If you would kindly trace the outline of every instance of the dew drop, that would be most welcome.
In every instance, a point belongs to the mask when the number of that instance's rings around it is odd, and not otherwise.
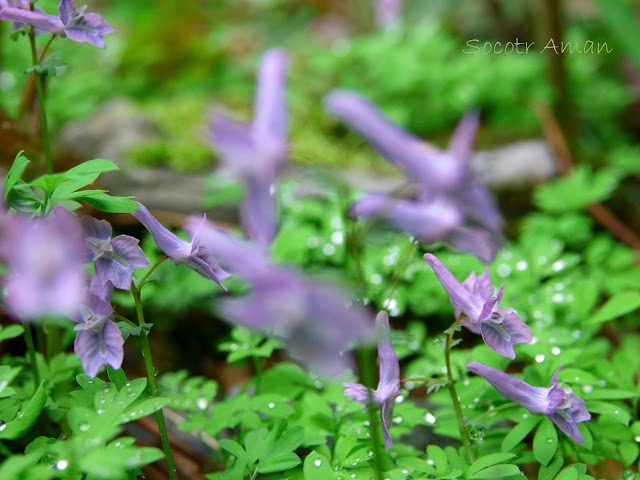
[[[159,372],[157,368],[154,367],[152,371],[154,377],[158,375]]]
[[[403,469],[402,472],[405,476],[406,475],[409,473],[407,469]]]
[[[591,393],[593,391],[594,387],[590,385],[585,385],[584,387],[583,385],[582,391],[585,393]]]
[[[230,350],[233,351],[237,350],[238,349],[238,345],[234,343],[230,345]]]
[[[560,355],[561,351],[561,349],[559,347],[555,346],[551,349],[552,354],[558,356],[556,355]]]
[[[404,401],[404,397],[403,395],[399,395],[396,399],[395,403],[398,404],[403,402]]]
[[[434,465],[434,461],[431,459],[427,459],[427,464],[431,465],[432,466]]]
[[[541,354],[540,354],[535,357],[535,361],[538,363],[542,363],[545,359],[545,355]]]
[[[248,350],[249,349],[249,345],[248,343],[244,343],[242,346],[242,347],[244,350]]]
[[[86,382],[89,384],[93,384],[93,379],[90,379]]]
[[[634,440],[639,443],[640,443],[640,435],[638,435],[634,437]]]
[[[615,410],[614,413],[615,415],[619,415],[620,413],[620,411],[619,410]]]
[[[523,271],[527,269],[528,268],[528,264],[526,261],[522,260],[516,263],[516,269],[520,271]]]
[[[22,418],[24,414],[22,411],[18,411],[16,415],[16,418]]]
[[[436,422],[436,418],[433,414],[429,413],[428,412],[425,416],[425,421],[430,424],[435,424]]]
[[[603,387],[607,385],[607,383],[605,380],[601,380],[597,382],[599,387]]]
[[[399,416],[393,419],[393,423],[398,424],[402,423],[403,419],[403,417],[401,416]]]
[[[84,432],[88,431],[90,427],[90,424],[86,422],[82,421],[78,426],[79,431]]]
[[[372,274],[370,278],[371,283],[377,285],[381,283],[382,283],[383,279],[381,275],[376,273],[374,274]]]
[[[321,459],[315,459],[314,464],[316,467],[320,467],[322,464],[322,463]]]
[[[271,401],[268,405],[268,408],[273,409],[275,406],[276,405],[272,402]]]
[[[512,271],[511,267],[507,264],[500,264],[497,268],[497,272],[500,277],[508,277]]]
[[[6,422],[2,421],[0,421],[0,432],[4,431],[6,428]]]
[[[546,439],[547,443],[553,443],[554,439],[555,438],[549,437]]]
[[[66,460],[60,460],[56,463],[55,468],[60,471],[61,471],[66,469],[68,465],[68,461]]]
[[[207,407],[208,403],[206,399],[204,398],[199,398],[196,402],[197,407],[201,410],[203,410]]]
[[[530,416],[529,415],[525,413],[525,414],[522,415],[523,420],[524,419],[526,419]]]
[[[328,243],[327,244],[326,243],[322,249],[322,251],[326,256],[330,256],[333,255],[336,251],[335,245]]]

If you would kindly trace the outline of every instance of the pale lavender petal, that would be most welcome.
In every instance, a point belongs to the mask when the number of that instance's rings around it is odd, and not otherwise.
[[[481,330],[481,326],[479,322],[475,321],[471,321],[470,319],[466,318],[464,318],[464,319],[460,321],[460,325],[464,326],[472,332],[478,335],[482,334]],[[455,311],[460,312],[460,309]],[[456,316],[457,319],[460,316]]]
[[[358,383],[347,382],[343,382],[343,386],[346,387],[344,392],[344,396],[350,396],[354,401],[364,403],[366,404],[368,402],[369,394],[369,389],[363,385]]]
[[[503,285],[501,285],[499,289],[498,294],[494,296],[493,295],[486,299],[483,305],[482,310],[477,320],[481,322],[491,318],[494,310],[499,303],[503,295]]]
[[[489,298],[493,293],[494,289],[491,280],[489,269],[485,268],[484,272],[478,277],[472,290],[474,294],[481,298]]]
[[[248,238],[259,244],[263,245],[267,247],[271,244],[277,232],[277,228],[275,216],[276,204],[275,197],[272,193],[272,187],[271,179],[267,178],[252,178],[245,181],[246,189],[245,197],[241,207],[241,217],[243,228]]]
[[[480,122],[480,118],[477,112],[465,114],[460,121],[450,141],[448,148],[448,152],[453,156],[467,163],[472,153],[475,138]]]
[[[458,250],[471,253],[477,257],[482,261],[486,263],[491,263],[494,258],[501,241],[492,236],[488,231],[474,227],[461,227],[452,231],[446,240],[449,244]]]
[[[40,30],[57,34],[64,34],[63,30],[64,26],[59,17],[42,13],[37,11],[32,11],[24,9],[11,7],[5,7],[0,10],[0,20],[7,20],[29,24]]]
[[[212,280],[217,284],[225,291],[228,290],[220,281],[231,276],[232,275],[222,269],[213,257],[204,247],[201,247],[192,255],[182,260],[176,260],[176,264],[182,263],[199,274],[204,278]]]
[[[58,4],[58,8],[62,22],[66,25],[69,21],[76,9],[74,0],[60,0]]]
[[[579,430],[577,422],[569,420],[557,413],[548,416],[561,430],[572,438],[574,442],[579,443],[584,443],[584,438]],[[589,419],[591,418],[589,414]]]
[[[274,156],[274,160],[285,159],[282,154],[286,153],[287,135],[288,131],[286,101],[286,74],[288,61],[286,53],[280,49],[271,49],[264,53],[260,65],[258,76],[254,107],[254,117],[251,127],[252,135],[256,144],[261,149],[281,153]]]
[[[466,214],[469,218],[482,227],[486,229],[495,237],[498,244],[502,243],[504,239],[502,233],[504,221],[494,198],[488,189],[483,185],[468,179],[460,187],[456,192],[456,196],[460,199]]]
[[[256,161],[255,145],[248,125],[233,120],[215,111],[211,117],[210,136],[215,148],[228,169],[235,175],[241,177],[250,172]]]
[[[524,407],[532,413],[546,414],[549,403],[549,388],[534,387],[523,381],[496,369],[480,363],[471,362],[466,365],[469,370],[484,378],[504,397]]]
[[[115,370],[121,367],[123,359],[123,346],[124,342],[118,327],[111,321],[106,321],[101,334],[92,334],[86,330],[79,331],[74,342],[74,349],[76,353],[80,358],[86,374],[90,377],[95,377],[101,365],[110,364]]]
[[[459,310],[466,314],[472,320],[477,320],[482,310],[483,304],[478,298],[473,295],[462,286],[451,272],[434,255],[428,253],[424,255],[425,261],[429,264],[447,293],[454,308]]]
[[[390,121],[379,111],[375,105],[356,93],[348,90],[334,90],[325,99],[325,105],[330,112],[337,116],[366,139],[377,150],[386,158],[405,170],[416,180],[435,191],[449,189],[456,185],[462,180],[465,170],[463,164],[454,158],[443,154],[413,135],[401,129]]]
[[[126,235],[119,235],[112,240],[111,243],[115,254],[122,260],[127,263],[128,267],[133,270],[140,268],[145,268],[150,266],[147,258],[139,245],[139,239]]]
[[[532,339],[530,327],[524,323],[520,317],[511,311],[500,323],[489,321],[481,322],[480,325],[483,339],[488,347],[504,356],[514,359],[516,356],[512,345],[531,342]]]
[[[114,285],[108,281],[103,283],[101,279],[96,275],[94,274],[91,279],[89,287],[89,291],[103,300],[108,303],[110,303],[112,298]]]
[[[88,42],[100,48],[105,48],[105,44],[103,36],[114,31],[113,27],[110,26],[103,17],[96,13],[85,13],[83,17],[82,21],[72,27],[65,26],[65,32],[69,39],[79,42]]]
[[[85,216],[82,220],[84,231],[86,236],[106,241],[111,239],[112,232],[112,228],[109,222],[105,220],[99,220],[95,218],[89,216]]]
[[[398,389],[400,378],[400,371],[398,359],[392,344],[388,313],[385,311],[380,311],[375,320],[378,338],[378,351],[380,375],[377,390],[378,394],[386,399],[392,396],[395,398],[399,393]]]
[[[393,415],[393,410],[395,403],[395,395],[385,401],[382,405],[381,414],[381,420],[384,440],[386,449],[390,449],[393,445],[393,441],[388,428],[392,425]]]
[[[175,260],[182,260],[191,254],[191,244],[179,238],[159,223],[146,207],[139,203],[140,209],[131,214],[140,221],[152,235],[157,246],[169,257]]]

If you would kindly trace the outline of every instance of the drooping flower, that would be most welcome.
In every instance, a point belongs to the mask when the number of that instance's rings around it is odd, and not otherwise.
[[[100,367],[107,364],[116,369],[121,367],[123,359],[123,346],[124,342],[121,333],[116,324],[112,321],[113,313],[111,305],[94,293],[88,292],[84,303],[81,308],[81,316],[76,320],[80,323],[73,328],[78,332],[74,344],[74,350],[80,359],[86,374],[90,377],[95,377]]]
[[[62,37],[67,37],[78,42],[88,42],[100,48],[105,48],[103,36],[115,30],[97,13],[85,13],[86,5],[76,9],[74,0],[60,0],[58,6],[59,16],[45,14],[40,9],[32,11],[28,8],[24,8],[26,4],[22,1],[9,3],[2,2],[0,12],[0,20],[10,20],[14,22],[24,23],[32,25],[38,30],[55,34]]]
[[[385,311],[380,311],[376,318],[377,332],[379,336],[378,345],[379,367],[380,373],[378,386],[371,394],[373,403],[381,406],[381,420],[386,449],[390,449],[393,442],[388,429],[392,425],[393,411],[396,397],[400,395],[399,387],[400,376],[399,362],[392,343],[388,315]],[[368,403],[370,394],[368,388],[359,383],[343,382],[345,389],[344,395],[352,397],[356,402]]]
[[[254,119],[248,126],[232,120],[219,113],[212,115],[211,138],[226,168],[245,185],[246,195],[241,208],[241,220],[246,233],[251,239],[262,245],[270,245],[277,230],[275,215],[275,199],[273,193],[273,185],[281,168],[287,157],[288,141],[287,111],[285,94],[287,62],[286,53],[279,49],[271,49],[264,54],[260,64],[254,106]]]
[[[426,253],[423,258],[430,265],[448,295],[455,310],[456,318],[460,319],[463,314],[468,318],[463,324],[475,333],[480,333],[488,347],[500,354],[513,359],[515,355],[513,344],[528,343],[532,340],[530,329],[516,313],[512,308],[497,308],[503,294],[503,285],[499,290],[497,295],[493,295],[493,291],[488,270],[478,277],[473,273],[461,284],[439,259],[432,254]]]
[[[84,297],[86,285],[86,275],[82,267],[83,238],[81,229],[75,216],[63,208],[56,207],[47,219],[28,220],[15,216],[2,241],[2,250],[6,253],[7,263],[7,275],[5,279],[7,294],[6,301],[21,318],[29,319],[46,314],[55,314],[72,317],[76,314]]]
[[[87,262],[94,261],[96,277],[103,284],[109,282],[117,288],[125,290],[130,289],[133,272],[138,268],[143,268],[151,266],[139,245],[139,239],[125,235],[120,235],[111,240],[112,230],[111,226],[106,220],[98,220],[92,217],[84,217],[83,221],[85,229]]]
[[[27,11],[31,11],[30,4],[29,0],[0,0],[0,15],[2,15],[2,10],[9,8],[22,9]],[[24,22],[18,21],[14,21],[12,24],[12,30],[15,31],[20,29],[24,27]],[[35,35],[39,35],[48,32],[39,28],[35,28]],[[41,14],[45,13],[38,7],[34,7],[33,13]]]
[[[140,208],[131,214],[142,223],[152,235],[157,245],[169,258],[173,259],[176,264],[184,264],[198,273],[205,278],[212,280],[226,291],[226,289],[220,281],[231,276],[221,268],[210,252],[208,248],[200,244],[199,237],[201,228],[204,224],[206,216],[200,221],[200,227],[194,229],[192,233],[192,241],[188,242],[181,239],[160,224],[141,203]]]
[[[456,248],[473,253],[485,262],[491,261],[502,240],[502,218],[490,193],[485,187],[475,182],[472,177],[469,162],[473,142],[478,125],[478,116],[474,114],[465,115],[458,126],[446,151],[441,150],[395,125],[380,112],[375,105],[356,93],[345,90],[337,90],[330,93],[325,99],[326,108],[341,119],[362,136],[384,157],[405,171],[417,190],[415,200],[399,200],[386,195],[369,195],[354,204],[354,214],[362,210],[361,204],[375,204],[377,209],[367,208],[369,215],[387,218],[395,227],[413,234],[424,241],[444,240]],[[404,213],[395,218],[392,211],[402,205],[405,211],[418,212],[429,211],[434,228],[425,227],[420,215]],[[433,238],[436,231],[439,238]]]
[[[501,371],[480,363],[472,362],[466,366],[469,370],[483,377],[504,397],[519,404],[534,414],[544,414],[554,422],[557,426],[577,443],[584,443],[584,438],[578,428],[578,423],[589,420],[591,416],[587,409],[584,401],[570,391],[562,388],[558,385],[557,378],[562,366],[555,372],[551,380],[550,388],[534,387],[523,381]]]
[[[224,266],[249,284],[251,291],[247,296],[237,299],[224,299],[220,307],[224,319],[278,336],[285,340],[291,353],[305,364],[316,368],[325,374],[334,375],[341,373],[350,365],[350,360],[341,355],[350,343],[368,338],[371,329],[369,316],[365,310],[356,305],[347,308],[347,298],[337,289],[309,279],[295,269],[275,265],[271,263],[260,246],[245,242],[217,229],[212,225],[208,225],[200,231],[202,243],[213,252]],[[185,226],[188,232],[201,227],[197,219],[189,219]]]

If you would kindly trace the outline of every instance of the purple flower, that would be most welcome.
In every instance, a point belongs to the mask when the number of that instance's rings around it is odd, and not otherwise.
[[[28,8],[24,8],[28,2],[18,0],[17,4],[15,0],[11,3],[3,2],[0,6],[0,20],[8,20],[32,25],[41,32],[48,32],[80,42],[87,42],[104,49],[105,47],[103,36],[115,30],[99,15],[95,13],[85,13],[86,5],[76,9],[74,0],[60,0],[58,7],[60,16],[48,15],[39,10],[32,11]]]
[[[335,288],[307,279],[297,270],[274,265],[266,257],[263,248],[235,238],[209,225],[200,232],[201,240],[220,260],[223,265],[251,286],[250,295],[237,299],[226,299],[220,303],[224,318],[251,328],[264,331],[284,338],[291,352],[304,363],[330,375],[341,374],[350,362],[341,355],[350,342],[364,340],[370,334],[370,321],[367,312],[356,305],[346,308],[347,298]],[[190,231],[200,228],[197,219],[189,219],[185,228]]]
[[[491,284],[488,269],[478,278],[473,271],[462,285],[447,268],[434,255],[427,253],[424,258],[434,271],[438,279],[448,294],[458,320],[464,315],[468,318],[462,323],[475,333],[480,333],[488,347],[500,354],[513,359],[515,355],[513,344],[528,343],[532,340],[530,329],[511,308],[497,308],[503,294],[503,286],[501,286],[497,295],[493,295],[493,288]]]
[[[142,223],[152,235],[158,247],[170,258],[177,264],[181,263],[194,270],[202,276],[213,281],[226,291],[226,289],[220,281],[231,276],[222,269],[206,247],[200,244],[199,238],[200,230],[205,221],[206,215],[202,220],[199,227],[193,229],[192,237],[192,241],[188,242],[179,238],[160,224],[141,203],[139,209],[131,214]]]
[[[86,275],[81,265],[83,246],[82,232],[75,216],[63,208],[55,207],[52,216],[45,219],[31,220],[14,217],[12,224],[6,231],[6,235],[2,240],[2,249],[6,255],[8,272],[5,281],[7,292],[7,302],[20,317],[28,319],[47,314],[55,314],[72,317],[76,314],[84,297],[86,285]]]
[[[81,361],[86,374],[91,377],[95,377],[101,365],[110,364],[115,370],[121,367],[123,359],[123,339],[119,329],[112,320],[113,312],[111,305],[93,293],[89,292],[86,297],[86,301],[81,308],[81,318],[74,329],[78,332],[74,344],[74,349]]]
[[[117,288],[125,290],[130,289],[133,272],[138,268],[150,267],[149,262],[138,244],[140,240],[123,234],[111,240],[112,229],[110,224],[104,220],[100,220],[90,217],[85,217],[83,221],[85,229],[87,262],[94,261],[96,276],[102,284],[109,282]]]
[[[483,377],[504,397],[517,403],[534,414],[543,414],[550,418],[557,426],[577,443],[584,443],[584,439],[578,428],[578,423],[589,420],[591,416],[587,410],[584,401],[571,392],[558,386],[557,378],[562,366],[555,372],[551,380],[550,388],[534,387],[523,381],[501,371],[480,363],[472,362],[466,366],[469,370]]]
[[[403,0],[374,0],[376,19],[377,24],[381,27],[388,27],[397,22],[402,12]]]
[[[396,397],[400,395],[399,387],[400,377],[399,362],[392,343],[388,315],[385,311],[380,311],[375,319],[379,337],[378,344],[379,366],[380,371],[379,382],[376,390],[371,392],[373,403],[381,406],[381,420],[386,449],[390,449],[393,442],[388,429],[392,423],[392,414]],[[344,382],[345,390],[344,395],[352,397],[356,402],[369,403],[369,389],[363,385],[358,383]]]
[[[31,12],[30,4],[29,0],[0,0],[0,19],[3,14],[3,10],[7,8],[12,8],[25,10]],[[12,25],[12,30],[15,31],[20,29],[24,27],[24,23],[20,21],[14,21]],[[35,34],[38,35],[48,32],[37,27],[35,30]],[[44,13],[39,7],[34,7],[33,12],[37,14],[42,14]]]
[[[266,52],[261,60],[254,105],[254,120],[248,125],[238,123],[218,113],[214,114],[212,118],[211,137],[226,167],[245,184],[246,192],[241,211],[241,217],[244,229],[251,239],[263,245],[269,245],[276,233],[275,204],[273,193],[273,184],[281,167],[286,160],[288,147],[288,133],[285,88],[287,61],[286,53],[278,49],[273,49]]]

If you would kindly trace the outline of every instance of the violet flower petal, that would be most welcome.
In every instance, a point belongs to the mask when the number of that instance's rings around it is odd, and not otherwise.
[[[114,287],[112,283],[108,281],[103,283],[101,279],[95,274],[91,278],[89,289],[90,293],[100,298],[107,303],[111,303],[113,292]]]
[[[74,342],[74,350],[81,360],[85,373],[90,377],[95,377],[101,365],[109,364],[112,368],[117,369],[121,367],[124,355],[123,348],[124,341],[118,328],[111,320],[105,322],[103,330],[100,334],[93,334],[86,330],[79,331]]]
[[[73,0],[60,0],[58,7],[60,18],[64,26],[64,32],[69,39],[79,42],[88,42],[100,48],[105,48],[105,43],[102,36],[115,31],[106,21],[103,17],[96,13],[84,13],[86,6],[76,9]]]
[[[484,341],[488,347],[504,356],[514,359],[516,356],[512,345],[531,342],[532,338],[530,327],[524,323],[520,317],[512,311],[506,315],[499,324],[489,321],[480,323],[481,333]]]
[[[64,33],[64,26],[59,17],[53,15],[49,15],[38,11],[33,11],[25,9],[10,7],[5,7],[0,10],[0,20],[9,20],[15,22],[25,23],[33,26],[39,30],[54,33],[59,35]]]
[[[337,116],[367,140],[384,157],[406,171],[412,177],[433,191],[447,190],[458,184],[462,179],[464,172],[464,165],[458,160],[441,152],[427,144],[417,137],[405,131],[394,124],[383,115],[374,104],[358,94],[348,90],[333,90],[324,100],[327,109],[333,114]]]

